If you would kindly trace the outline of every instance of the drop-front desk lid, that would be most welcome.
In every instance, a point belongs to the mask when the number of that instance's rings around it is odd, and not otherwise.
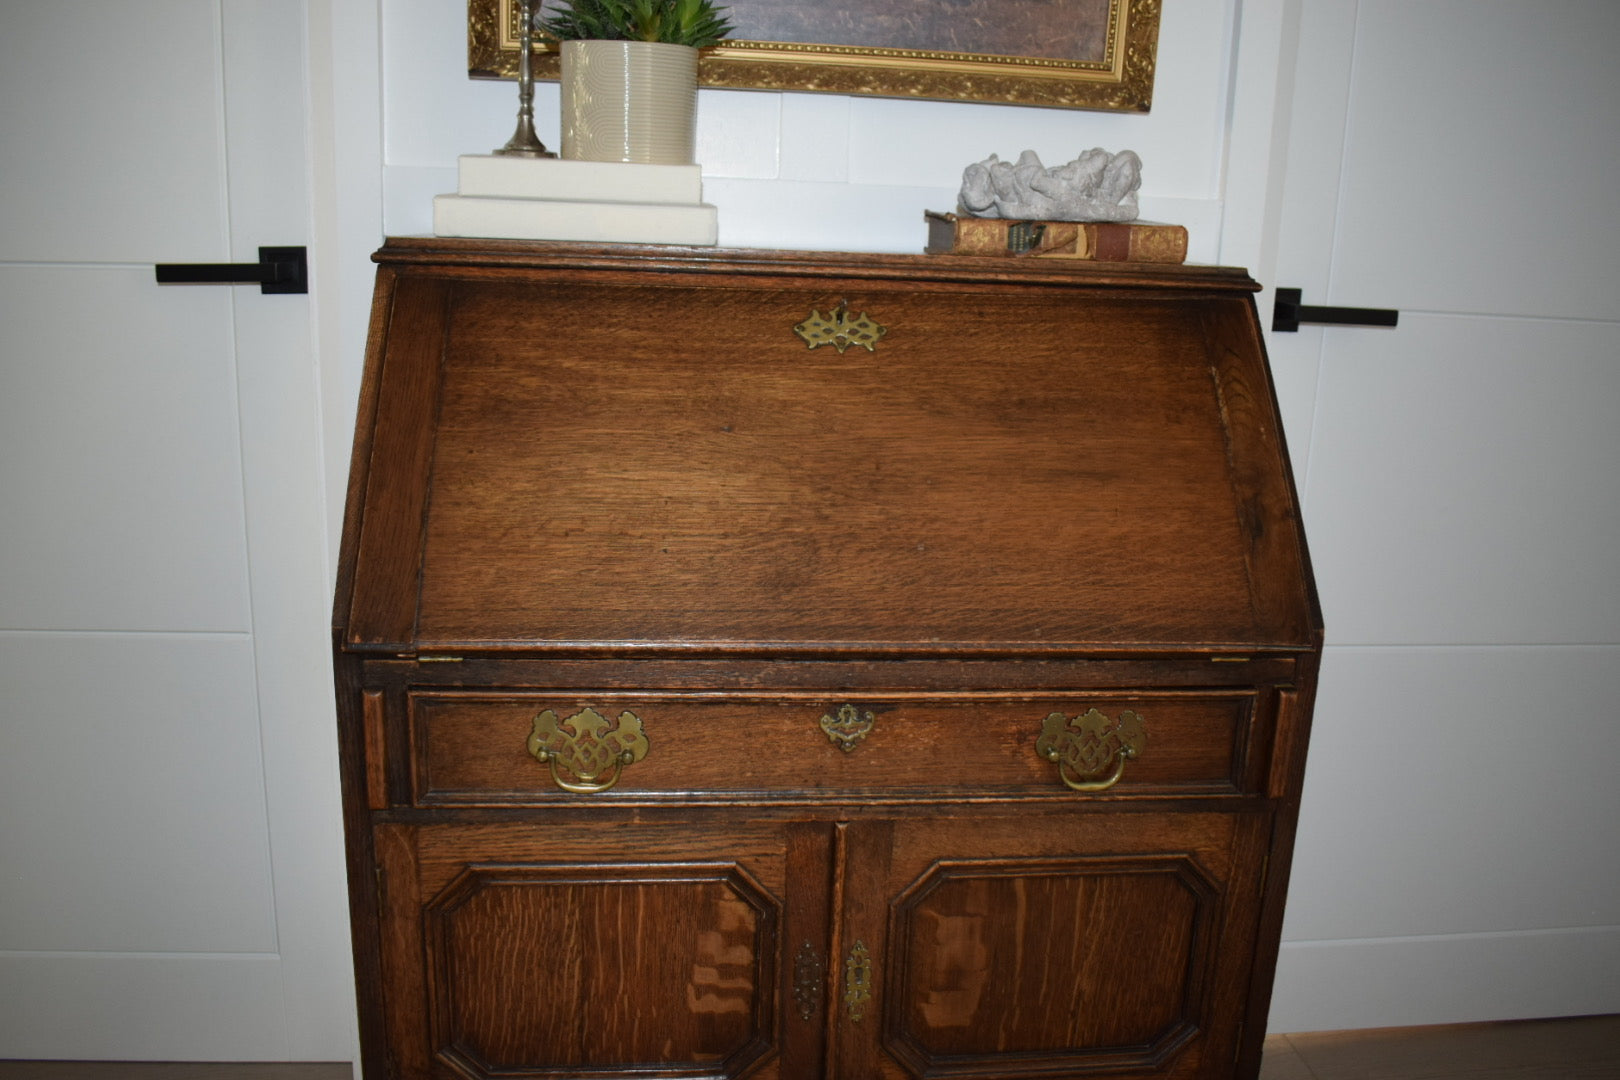
[[[938,256],[883,256],[419,239],[392,241],[382,250],[335,617],[343,646],[378,654],[477,649],[555,654],[1042,655],[1313,648],[1321,631],[1247,275],[1237,270]]]

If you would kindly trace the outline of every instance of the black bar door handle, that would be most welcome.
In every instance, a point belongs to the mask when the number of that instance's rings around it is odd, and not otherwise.
[[[256,264],[159,264],[154,267],[158,284],[228,284],[251,283],[260,284],[262,294],[308,294],[306,247],[293,247],[259,247],[260,262]]]
[[[1399,311],[1383,309],[1318,306],[1309,306],[1301,304],[1302,290],[1295,288],[1276,288],[1275,296],[1272,331],[1297,332],[1301,323],[1359,326],[1393,327],[1397,325]]]

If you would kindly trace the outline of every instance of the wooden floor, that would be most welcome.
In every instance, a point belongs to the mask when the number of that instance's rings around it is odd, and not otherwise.
[[[1620,1015],[1593,1018],[1271,1036],[1267,1041],[1261,1080],[1620,1080]],[[213,1064],[38,1062],[0,1061],[0,1080],[350,1080],[350,1069],[344,1064]]]
[[[1588,1018],[1270,1036],[1267,1040],[1260,1080],[1620,1080],[1620,1015]]]

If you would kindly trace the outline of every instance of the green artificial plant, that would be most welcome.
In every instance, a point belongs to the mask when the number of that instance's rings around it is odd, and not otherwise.
[[[544,13],[535,21],[543,34],[557,41],[576,40],[622,40],[667,43],[702,48],[713,45],[730,33],[733,27],[723,16],[723,9],[710,0],[564,0],[555,8]]]

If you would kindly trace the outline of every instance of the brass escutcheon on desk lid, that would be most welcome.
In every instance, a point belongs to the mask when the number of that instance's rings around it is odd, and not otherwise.
[[[1042,733],[1036,743],[1036,752],[1048,761],[1056,764],[1061,781],[1076,792],[1106,791],[1121,780],[1127,760],[1137,757],[1146,747],[1146,733],[1143,718],[1132,710],[1122,712],[1117,722],[1112,721],[1097,709],[1093,708],[1071,720],[1061,712],[1050,713],[1043,722]]]
[[[808,319],[794,326],[794,332],[807,343],[807,347],[812,350],[822,345],[833,345],[841,355],[852,344],[863,346],[868,352],[875,352],[876,343],[887,333],[887,328],[872,320],[863,312],[851,316],[845,301],[841,302],[825,316],[817,309],[813,309]]]
[[[553,779],[562,790],[577,793],[604,792],[614,786],[625,767],[646,757],[649,747],[640,718],[630,711],[620,712],[616,727],[610,728],[609,721],[592,708],[586,708],[559,723],[556,713],[549,709],[535,716],[527,744],[528,751],[537,761],[549,765]]]

